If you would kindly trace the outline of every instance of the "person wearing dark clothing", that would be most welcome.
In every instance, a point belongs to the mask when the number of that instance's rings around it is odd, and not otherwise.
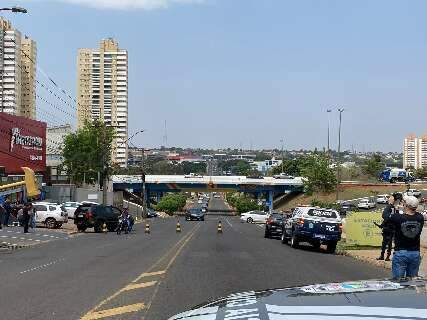
[[[392,248],[394,233],[394,224],[390,221],[390,217],[395,211],[394,205],[389,203],[386,207],[383,212],[382,219],[383,217],[383,222],[380,224],[375,223],[376,226],[382,229],[382,234],[383,238],[380,257],[376,260],[384,260],[384,254],[387,249],[387,255],[384,261],[390,261],[390,259]]]
[[[5,203],[4,201],[3,207],[5,211],[4,215],[4,219],[3,224],[7,227],[9,223],[10,216],[12,212],[13,208],[12,207],[10,198],[6,198]]]
[[[395,232],[395,250],[392,263],[392,271],[393,279],[398,280],[404,278],[411,278],[418,275],[419,267],[421,261],[420,252],[420,237],[424,224],[424,218],[421,213],[416,212],[419,202],[417,198],[413,196],[404,197],[404,213],[402,214],[396,211],[390,215],[389,221],[394,224]]]
[[[23,209],[23,221],[24,233],[28,233],[29,225],[31,214],[32,204],[30,203],[26,203]]]

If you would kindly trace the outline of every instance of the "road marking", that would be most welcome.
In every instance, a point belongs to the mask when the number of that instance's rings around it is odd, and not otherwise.
[[[150,272],[144,273],[139,276],[134,280],[131,282],[135,283],[139,281],[141,279],[145,277],[149,277],[153,276],[160,275],[164,274],[166,271],[167,270],[160,270],[162,271]]]
[[[230,226],[231,228],[232,226],[232,225],[227,218],[225,219],[226,221]]]
[[[57,264],[57,263],[66,260],[64,259],[60,259],[53,261],[46,264],[41,265],[25,270],[21,272],[20,273],[20,274],[24,274],[30,272],[43,269],[52,265]]]
[[[81,318],[81,320],[93,320],[100,319],[108,317],[111,317],[124,314],[126,313],[137,312],[144,309],[145,305],[142,303],[137,303],[135,304],[130,305],[99,311],[93,312],[88,314]]]
[[[137,289],[149,287],[153,286],[158,282],[156,281],[148,281],[150,282],[139,283],[133,284],[133,283],[126,286],[123,290],[123,292]]]
[[[152,266],[147,269],[147,271],[141,274],[128,285],[122,288],[113,294],[102,301],[97,305],[86,313],[80,320],[84,320],[101,319],[99,318],[91,318],[91,315],[94,315],[98,313],[96,310],[100,308],[104,305],[118,296],[125,291],[126,288],[133,283],[138,282],[141,278],[157,275],[161,275],[165,274],[177,257],[182,250],[195,233],[200,227],[200,224],[196,224],[187,235],[182,238],[169,250],[155,262]],[[153,270],[174,251],[176,251],[175,255],[172,258],[169,262],[167,266],[164,270],[158,271],[153,272]],[[154,292],[153,297],[149,302],[147,311],[151,305],[158,290],[161,281],[156,282],[156,288]],[[128,312],[134,312],[142,310],[141,308],[140,310],[130,311]]]

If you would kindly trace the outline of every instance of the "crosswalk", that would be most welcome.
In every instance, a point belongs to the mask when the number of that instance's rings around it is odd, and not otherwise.
[[[10,227],[6,228],[0,229],[0,247],[12,249],[27,247],[56,240],[67,240],[71,237],[67,234],[55,231],[51,231],[46,229],[35,229],[34,231],[27,233],[23,233],[23,229],[19,227]]]

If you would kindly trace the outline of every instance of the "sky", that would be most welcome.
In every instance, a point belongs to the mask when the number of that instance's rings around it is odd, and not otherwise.
[[[280,148],[282,138],[286,149],[321,149],[326,146],[328,121],[326,109],[335,109],[330,115],[331,147],[336,149],[338,138],[338,108],[345,108],[342,117],[342,148],[363,151],[401,151],[404,137],[410,133],[427,134],[427,18],[427,1],[361,0],[348,1],[332,0],[53,0],[1,0],[2,5],[19,5],[28,9],[28,15],[3,13],[20,31],[37,41],[39,80],[46,74],[74,97],[76,90],[76,61],[78,48],[97,47],[100,39],[114,37],[129,54],[129,135],[141,129],[146,131],[132,140],[135,145],[150,148],[163,145],[166,121],[168,146],[227,148]],[[76,120],[40,102],[40,108],[54,115],[56,121],[68,122]],[[52,102],[57,101],[46,92],[45,97]],[[67,105],[61,106],[72,113],[76,112]]]

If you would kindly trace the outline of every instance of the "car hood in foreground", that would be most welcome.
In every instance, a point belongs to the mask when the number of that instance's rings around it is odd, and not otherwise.
[[[327,319],[340,320],[349,319],[353,320],[357,319],[370,320],[375,319],[392,320],[427,319],[427,280],[422,280],[400,283],[384,280],[373,280],[371,281],[358,281],[341,283],[321,284],[294,288],[270,290],[259,292],[252,291],[229,295],[228,297],[197,307],[190,311],[174,316],[169,320],[230,320],[234,319],[245,320],[299,320],[314,319],[323,320]]]

